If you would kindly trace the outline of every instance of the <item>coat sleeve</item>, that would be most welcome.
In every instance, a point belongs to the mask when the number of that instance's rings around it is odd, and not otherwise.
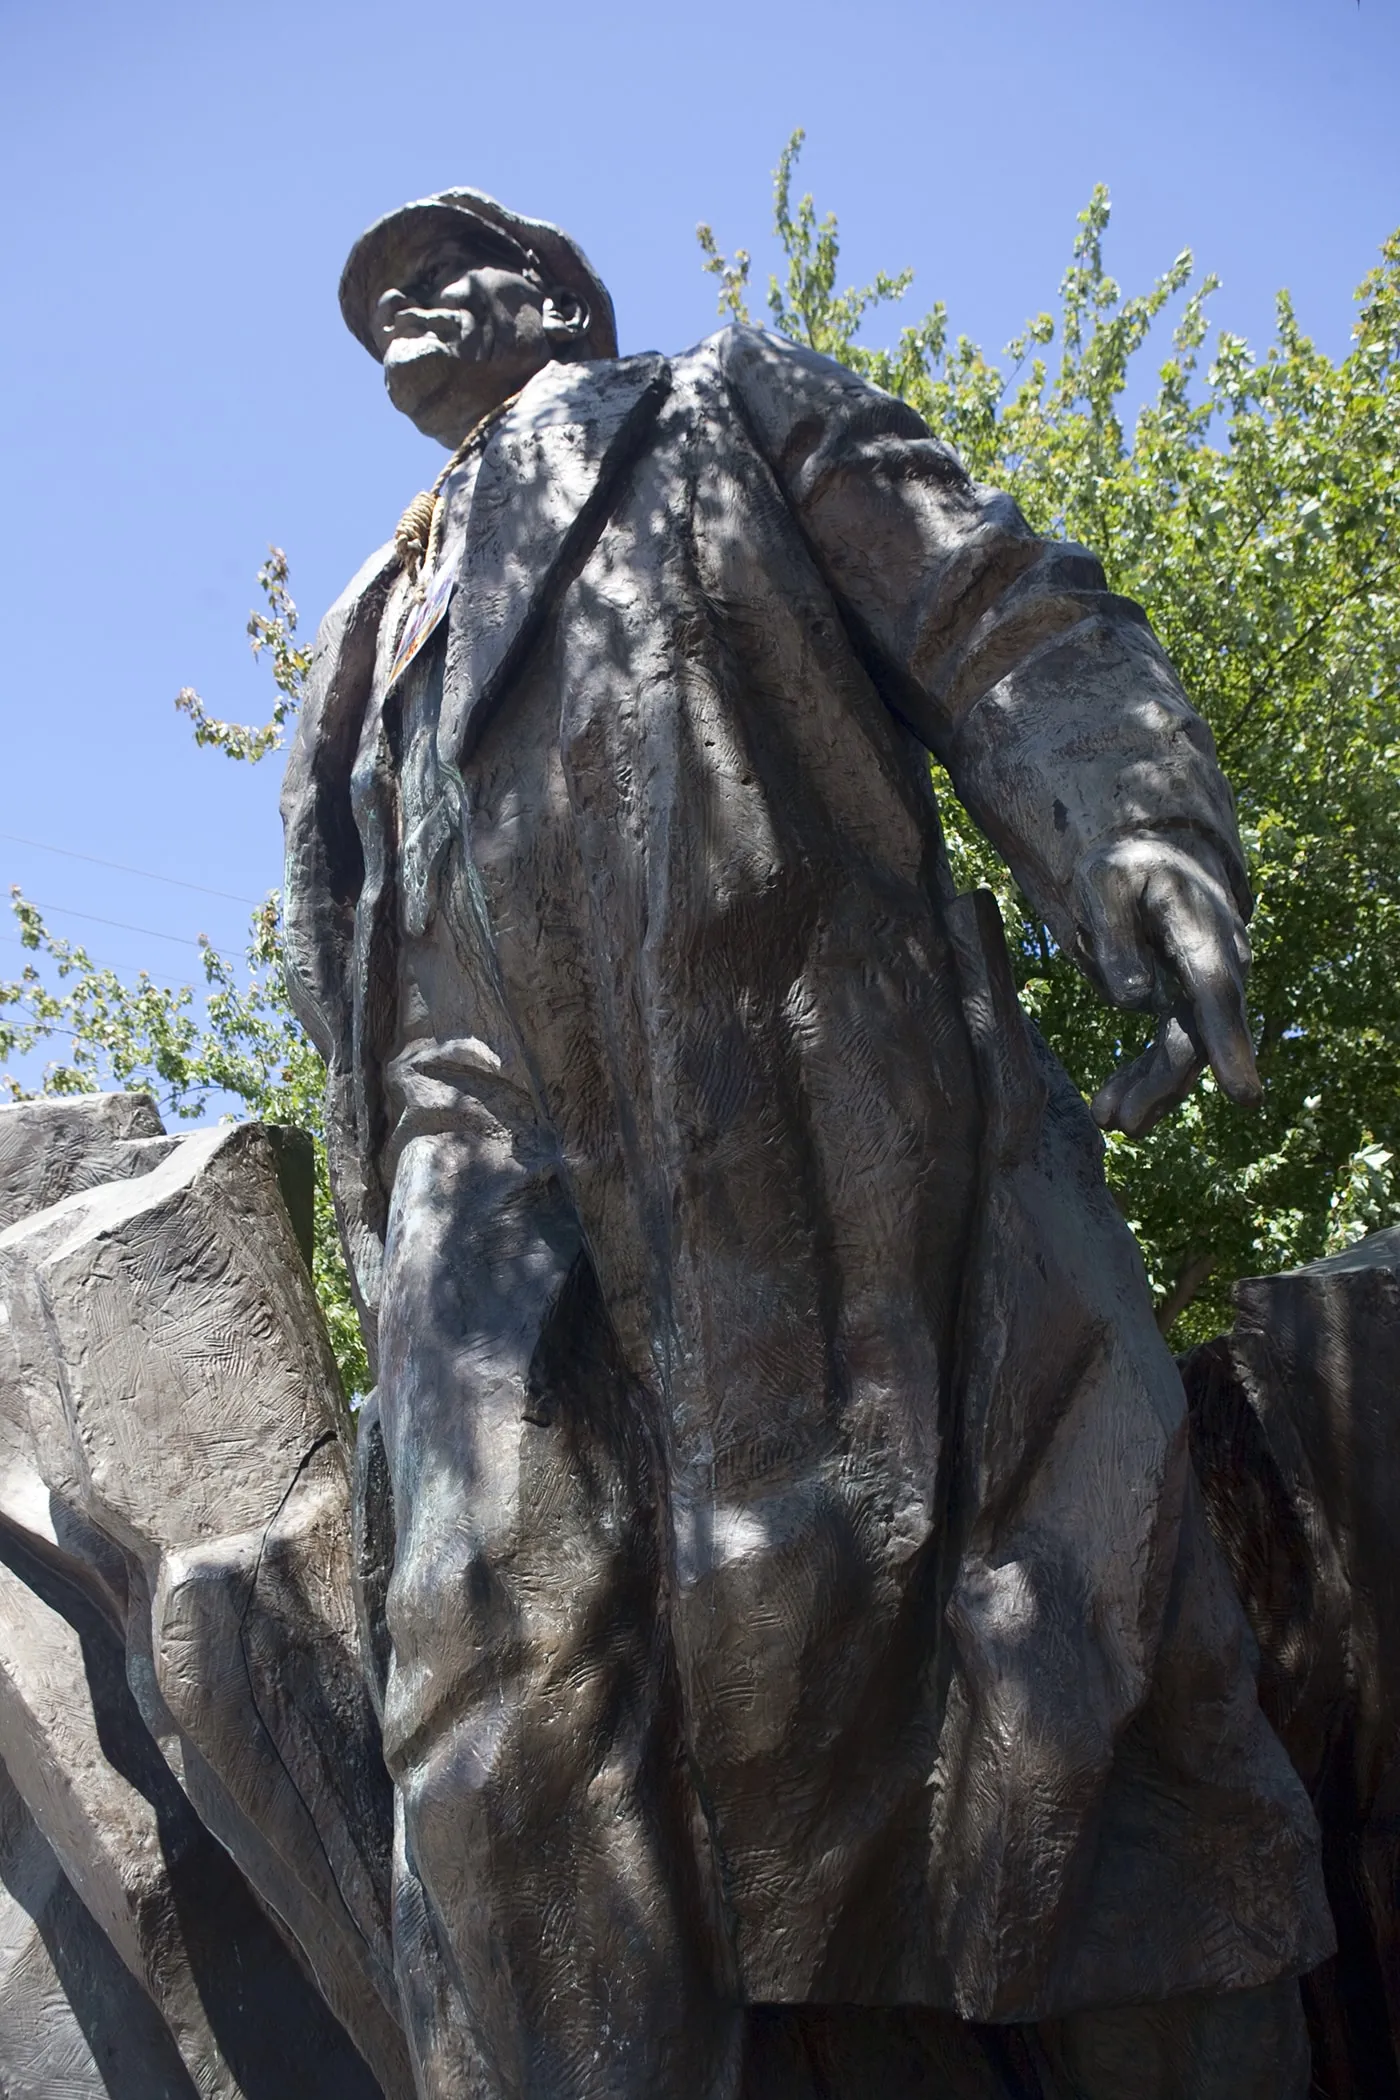
[[[1038,538],[1007,495],[973,483],[950,448],[933,437],[915,411],[828,360],[753,329],[735,328],[716,340],[725,375],[842,609],[853,637],[888,702],[946,766],[955,787],[1061,945],[1082,958],[1075,879],[1095,849],[1118,837],[1147,832],[1208,841],[1220,855],[1242,913],[1251,903],[1230,790],[1219,769],[1210,730],[1190,705],[1141,608],[1108,591],[1100,563],[1081,546]]]
[[[353,970],[356,907],[364,879],[364,859],[352,809],[351,778],[372,683],[380,620],[399,564],[392,543],[370,558],[326,616],[318,632],[307,689],[288,761],[281,799],[285,844],[283,913],[285,968],[290,1004],[327,1064],[326,1139],[332,1186],[360,1314],[371,1342],[381,1254],[355,1109],[353,1029]]]

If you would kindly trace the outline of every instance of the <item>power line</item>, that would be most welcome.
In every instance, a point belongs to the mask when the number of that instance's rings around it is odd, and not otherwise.
[[[83,920],[184,946],[192,946],[202,951],[206,944],[186,936],[175,936],[164,932],[79,911],[73,908],[45,906],[37,900],[27,899],[37,911],[73,916]]]
[[[0,943],[24,950],[36,959],[44,956],[45,952],[42,947],[33,949],[16,935],[0,935]],[[118,971],[120,967],[102,958],[94,957],[88,952],[87,960],[97,969],[107,969]]]
[[[53,961],[53,956],[42,946],[34,950],[16,936],[0,934],[0,943],[23,950],[36,964],[43,961]],[[85,947],[83,952],[89,965],[96,970],[109,972],[119,977],[138,966],[118,964],[107,958],[92,955]],[[197,991],[202,988],[196,985],[192,989]]]
[[[231,893],[145,870],[126,864],[116,863],[74,850],[56,846],[0,831],[0,839],[49,853],[206,895],[255,907],[265,900]]]

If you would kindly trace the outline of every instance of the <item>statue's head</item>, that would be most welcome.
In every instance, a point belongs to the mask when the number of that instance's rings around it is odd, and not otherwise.
[[[475,423],[553,360],[614,357],[617,353],[613,307],[606,289],[577,245],[552,225],[519,217],[479,191],[456,188],[402,207],[373,224],[352,248],[340,284],[340,305],[348,327],[383,367],[389,398],[427,435],[454,447]]]

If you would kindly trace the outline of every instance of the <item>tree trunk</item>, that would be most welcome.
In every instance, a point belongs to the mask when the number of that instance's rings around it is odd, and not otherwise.
[[[1179,1316],[1187,1307],[1216,1266],[1216,1255],[1207,1252],[1194,1255],[1186,1262],[1171,1289],[1156,1307],[1155,1316],[1159,1330],[1165,1337]]]

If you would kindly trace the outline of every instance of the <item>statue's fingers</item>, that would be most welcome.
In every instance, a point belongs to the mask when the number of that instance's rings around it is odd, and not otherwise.
[[[1091,966],[1111,1004],[1130,1009],[1144,1005],[1150,996],[1154,980],[1153,962],[1142,938],[1137,909],[1136,886],[1131,869],[1110,862],[1102,862],[1080,894],[1084,922],[1080,934]]]
[[[1123,1097],[1133,1083],[1133,1075],[1146,1068],[1152,1054],[1148,1051],[1125,1066],[1111,1072],[1091,1101],[1091,1112],[1101,1129],[1118,1128],[1118,1113]]]
[[[1111,1075],[1093,1099],[1092,1112],[1101,1128],[1117,1127],[1130,1137],[1143,1137],[1188,1094],[1206,1063],[1200,1047],[1180,1015],[1165,1016],[1153,1044],[1129,1065]]]
[[[1256,1105],[1262,1094],[1245,1005],[1245,972],[1249,947],[1234,911],[1213,885],[1187,884],[1169,875],[1162,883],[1150,885],[1148,908],[1152,911],[1162,949],[1170,961],[1186,999],[1200,1044],[1224,1093],[1240,1105]],[[1245,959],[1240,954],[1240,941],[1244,941]]]
[[[1223,1092],[1239,1106],[1257,1106],[1263,1093],[1242,997],[1214,999],[1204,994],[1193,1002],[1194,1015],[1213,1072]]]

